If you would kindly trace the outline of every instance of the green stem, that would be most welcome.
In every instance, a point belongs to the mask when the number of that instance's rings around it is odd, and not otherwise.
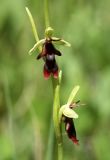
[[[63,152],[62,143],[62,139],[61,126],[59,122],[59,118],[58,114],[59,116],[60,102],[60,94],[59,96],[60,88],[60,80],[58,80],[52,79],[53,87],[54,95],[53,110],[53,117],[55,132],[57,141],[58,149],[58,160],[62,160],[63,158]]]
[[[50,25],[49,22],[49,18],[48,5],[48,0],[44,0],[44,10],[45,22],[46,27],[47,29]]]
[[[60,101],[60,94],[59,96],[60,89],[61,75],[61,71],[59,77],[59,78],[60,79],[56,80],[52,78],[53,89],[54,95],[53,110],[53,115],[54,127],[57,140],[58,150],[58,160],[62,160],[63,158],[63,154],[62,143],[62,139],[61,126],[59,122],[59,117]],[[48,28],[50,26],[49,21],[48,5],[48,0],[44,0],[44,10],[45,20],[46,28]]]

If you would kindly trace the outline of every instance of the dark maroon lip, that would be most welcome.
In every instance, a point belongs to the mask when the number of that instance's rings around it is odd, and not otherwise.
[[[65,125],[65,129],[69,138],[73,141],[74,144],[80,144],[78,142],[80,141],[77,139],[75,127],[74,122],[72,118],[65,117],[65,121],[64,119]]]
[[[58,66],[55,58],[56,54],[57,56],[61,56],[61,55],[60,51],[56,49],[52,43],[52,40],[50,39],[48,40],[46,40],[42,47],[42,52],[37,56],[37,60],[40,60],[38,59],[43,58],[44,62],[44,67],[43,74],[44,72],[44,76],[47,80],[50,76],[51,75],[53,75],[54,78],[58,78]]]
[[[37,59],[39,59],[47,55],[54,55],[61,56],[61,55],[60,51],[56,49],[52,43],[52,41],[48,40],[50,41],[46,40],[42,47],[42,51],[37,57]]]

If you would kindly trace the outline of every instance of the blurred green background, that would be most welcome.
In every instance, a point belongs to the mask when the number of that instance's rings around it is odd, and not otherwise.
[[[110,158],[110,108],[110,0],[51,0],[49,3],[51,25],[55,30],[55,36],[61,37],[70,42],[72,46],[71,48],[61,47],[57,46],[64,56],[57,58],[58,63],[63,72],[63,77],[61,89],[61,105],[65,104],[72,89],[75,85],[79,84],[81,88],[77,95],[76,100],[81,100],[81,104],[85,102],[86,106],[78,108],[76,112],[79,114],[79,119],[75,120],[75,124],[77,132],[77,136],[80,142],[80,146],[75,146],[68,138],[63,129],[64,149],[64,160],[109,160]],[[52,93],[51,79],[45,81],[42,72],[43,66],[43,60],[36,61],[36,56],[39,51],[35,51],[32,56],[28,56],[28,51],[34,45],[35,41],[31,28],[28,17],[25,10],[25,6],[28,6],[36,22],[40,38],[43,38],[45,27],[43,5],[43,0],[0,0],[0,160],[49,160],[49,158],[46,159],[48,148],[52,154],[52,160],[57,160],[56,155],[56,147],[54,139],[48,146],[48,141],[51,136],[49,132],[52,115],[53,91]]]

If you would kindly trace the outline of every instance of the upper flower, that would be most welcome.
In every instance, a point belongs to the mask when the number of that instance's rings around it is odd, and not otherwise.
[[[60,56],[62,55],[60,51],[56,49],[53,43],[59,44],[67,46],[70,46],[70,44],[62,39],[60,38],[54,37],[52,36],[53,32],[53,29],[50,27],[48,27],[45,31],[45,39],[42,39],[37,42],[29,52],[30,53],[36,49],[37,48],[41,47],[41,51],[37,57],[37,59],[43,58],[44,62],[44,76],[46,79],[49,78],[50,75],[52,74],[54,78],[58,78],[58,66],[56,62],[55,55]]]
[[[36,42],[32,49],[29,52],[30,55],[32,52],[33,51],[37,48],[39,49],[40,53],[37,57],[37,59],[43,58],[45,62],[44,67],[44,77],[47,78],[52,74],[55,77],[53,78],[57,78],[58,76],[58,66],[55,59],[55,55],[61,56],[60,50],[59,52],[54,46],[53,43],[54,43],[67,46],[70,47],[71,45],[67,42],[61,38],[53,37],[53,32],[54,32],[53,28],[49,27],[46,28],[45,33],[45,38],[40,40],[39,39],[35,24],[34,20],[31,13],[27,7],[26,6],[26,10],[29,17],[30,23],[31,21],[32,28]]]

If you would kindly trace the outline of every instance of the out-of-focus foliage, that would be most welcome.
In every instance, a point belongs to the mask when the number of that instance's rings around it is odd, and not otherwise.
[[[110,127],[109,123],[110,119],[110,46],[110,0],[67,0],[60,1],[56,0],[53,0],[49,2],[51,26],[55,29],[55,36],[62,37],[71,43],[72,47],[70,48],[61,47],[59,48],[62,52],[63,56],[57,58],[59,65],[63,72],[63,77],[61,89],[61,100],[62,106],[66,101],[74,85],[80,85],[80,89],[79,94],[76,99],[80,99],[82,103],[86,103],[86,106],[77,108],[76,112],[79,114],[79,119],[75,120],[75,124],[79,140],[80,140],[80,146],[75,146],[68,138],[63,129],[64,147],[64,160],[110,160],[110,155],[109,151],[110,145]],[[25,6],[28,6],[32,13],[38,28],[40,38],[43,38],[45,28],[43,6],[43,0],[1,0],[0,3],[0,160],[45,160],[48,144],[49,132],[52,115],[52,93],[51,80],[44,80],[42,73],[43,65],[43,61],[36,61],[37,50],[31,57],[27,54],[30,48],[34,45],[35,41],[27,15],[25,10]],[[55,143],[54,145],[54,151],[52,159],[56,159]],[[48,149],[51,150],[52,146]]]

